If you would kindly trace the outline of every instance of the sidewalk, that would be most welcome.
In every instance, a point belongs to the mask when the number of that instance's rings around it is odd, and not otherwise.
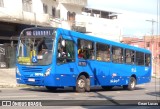
[[[7,69],[0,69],[0,88],[2,88],[5,87],[3,88],[8,87],[17,87],[18,84],[16,82],[15,72],[15,68],[11,68]]]
[[[26,85],[20,85],[16,83],[16,79],[15,75],[16,73],[15,72],[15,68],[11,68],[7,69],[0,69],[0,88],[10,88],[24,86]],[[160,79],[160,75],[153,75],[155,76],[152,76],[154,79],[155,77]]]

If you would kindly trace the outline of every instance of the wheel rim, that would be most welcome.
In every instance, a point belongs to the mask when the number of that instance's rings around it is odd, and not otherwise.
[[[78,87],[83,88],[85,87],[85,81],[82,79],[81,78],[78,82]]]
[[[135,86],[135,81],[131,81],[131,88],[134,88]]]

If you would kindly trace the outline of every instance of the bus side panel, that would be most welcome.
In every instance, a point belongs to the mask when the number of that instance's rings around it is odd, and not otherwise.
[[[57,87],[58,86],[65,86],[63,87],[68,86],[75,86],[76,84],[76,76],[75,72],[77,72],[77,70],[75,66],[76,66],[75,63],[76,62],[70,62],[72,63],[68,63],[59,65],[56,66],[55,77],[54,76],[56,83],[55,81]]]
[[[94,60],[79,60],[77,64],[78,64],[77,67],[78,65],[77,69],[78,67],[77,75],[79,75],[79,73],[85,72],[89,75],[90,79],[90,85],[93,86],[102,85],[106,85],[107,82],[106,79],[109,74],[109,65],[111,64],[104,62],[102,62]]]
[[[122,64],[116,63],[112,63],[111,65],[110,78],[110,82],[109,80],[107,85],[116,85],[114,86],[119,85],[124,85],[128,84],[131,73],[131,69],[130,71],[131,67],[131,65]]]
[[[87,67],[87,71],[89,71],[90,76],[94,77],[91,79],[91,85],[95,86],[96,85],[105,85],[107,83],[106,79],[107,81],[106,77],[107,78],[109,74],[110,63],[97,61],[95,59],[95,61],[90,60],[86,63],[88,64]]]
[[[88,67],[92,72],[92,73],[94,80],[93,82],[92,80],[92,84],[94,85],[109,86],[124,85],[128,84],[130,76],[131,76],[131,66],[127,66],[127,68],[125,64],[117,64],[110,62],[94,61],[90,61]],[[88,69],[87,71],[89,71]]]
[[[54,74],[51,74],[51,75],[44,78],[44,86],[48,86],[59,87],[61,83],[58,79],[57,81],[56,78],[58,78],[58,76]]]
[[[147,83],[151,81],[151,67],[139,66],[137,66],[136,69],[137,73],[136,71],[137,77],[137,84]]]
[[[87,73],[89,77],[90,81],[90,85],[93,86],[94,86],[94,80],[95,82],[93,72],[95,72],[94,69],[93,65],[90,63],[94,63],[94,61],[90,60],[79,59],[77,63],[76,72],[76,79],[78,79],[78,76],[82,74],[83,73]]]

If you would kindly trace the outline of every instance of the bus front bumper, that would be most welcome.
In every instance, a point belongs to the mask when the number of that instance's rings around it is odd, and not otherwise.
[[[34,86],[55,86],[55,82],[53,77],[51,76],[44,77],[46,76],[40,77],[32,77],[20,76],[16,76],[16,80],[18,84],[24,84]]]

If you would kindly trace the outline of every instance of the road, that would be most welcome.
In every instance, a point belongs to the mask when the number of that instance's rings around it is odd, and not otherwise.
[[[29,102],[27,101],[36,102],[42,102],[42,103],[38,105],[47,106],[60,106],[65,109],[67,105],[69,109],[72,106],[76,106],[77,109],[82,108],[86,108],[86,105],[93,105],[89,108],[95,108],[94,105],[98,105],[98,106],[106,104],[111,105],[109,106],[116,105],[131,104],[135,104],[147,106],[145,104],[146,101],[152,102],[156,105],[154,102],[156,101],[149,101],[152,100],[159,100],[160,102],[160,79],[155,79],[153,78],[151,83],[141,84],[143,85],[137,85],[135,90],[133,91],[124,90],[122,87],[115,87],[111,90],[107,91],[104,90],[100,87],[92,88],[91,92],[81,93],[74,92],[72,88],[58,89],[57,91],[53,92],[49,92],[46,88],[42,87],[29,87],[9,88],[1,88],[0,91],[0,100],[6,101],[11,100],[15,102]],[[106,108],[102,106],[101,106],[101,108]],[[41,101],[38,100],[43,100]],[[62,100],[60,101],[57,100]],[[78,105],[80,104],[81,106]]]

